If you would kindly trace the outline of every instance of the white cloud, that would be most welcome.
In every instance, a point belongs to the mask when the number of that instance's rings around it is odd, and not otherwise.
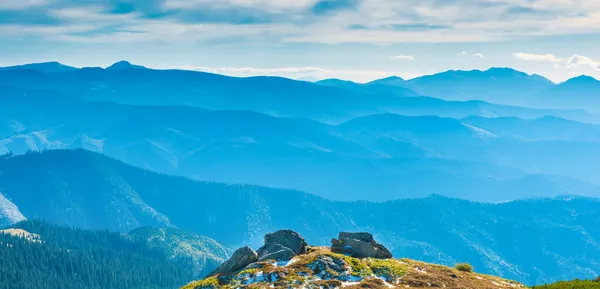
[[[42,6],[48,4],[48,0],[1,0],[0,3],[0,10],[20,10],[34,7],[38,6]]]
[[[539,54],[517,53],[512,54],[517,58],[526,61],[551,62],[556,63],[553,67],[558,68],[564,67],[569,68],[589,67],[596,70],[600,70],[600,61],[595,60],[589,57],[584,56],[575,54],[567,58],[561,58],[556,56],[552,54]]]
[[[180,66],[175,68],[181,69],[201,71],[232,76],[242,77],[263,76],[277,76],[295,79],[302,78],[313,78],[320,79],[335,78],[346,79],[361,82],[366,82],[394,75],[394,73],[372,70],[357,70],[310,67],[285,67],[267,68],[245,67],[200,67]]]
[[[570,67],[584,66],[588,66],[592,68],[600,70],[600,61],[597,61],[588,57],[579,55],[573,55],[566,60],[567,65]]]
[[[399,56],[395,56],[391,59],[396,60],[406,60],[411,61],[415,60],[415,57],[410,55],[397,55]]]
[[[288,0],[220,0],[216,1],[212,0],[167,0],[165,4],[165,8],[186,9],[194,8],[215,7],[221,7],[226,8],[231,7],[254,8],[270,12],[279,12],[293,10],[300,10],[308,8],[315,4],[319,0],[296,0],[292,1]]]
[[[565,60],[560,58],[559,58],[552,54],[539,54],[519,53],[513,53],[513,56],[519,59],[527,61],[549,62],[561,62]]]
[[[267,41],[271,43],[309,43],[332,44],[355,43],[380,44],[409,43],[450,43],[511,41],[533,36],[539,37],[561,35],[600,33],[600,1],[562,0],[465,0],[458,1],[420,0],[358,0],[352,9],[338,9],[325,15],[315,15],[310,12],[317,0],[168,0],[159,9],[180,9],[193,15],[183,20],[178,18],[178,13],[167,13],[160,17],[144,17],[139,13],[128,14],[129,19],[125,22],[111,16],[99,23],[97,14],[92,18],[78,17],[85,14],[91,3],[112,3],[112,1],[89,1],[63,0],[61,6],[65,10],[53,15],[64,20],[60,25],[64,27],[88,24],[93,20],[99,29],[118,26],[126,30],[138,30],[148,35],[132,37],[130,41],[165,41],[165,35],[170,42],[200,41],[237,38],[241,41]],[[123,38],[122,30],[102,35],[91,34],[84,36],[63,35],[56,38],[71,41],[81,41],[86,38],[98,42],[112,42],[111,36]],[[53,0],[0,0],[0,9],[22,9],[55,1]],[[207,23],[193,17],[196,10],[214,14]],[[238,22],[245,14],[259,18],[261,25]],[[177,32],[171,35],[164,31],[176,26]],[[261,12],[278,16],[271,20],[268,15],[264,20]],[[349,27],[369,27],[369,29],[349,29]],[[214,31],[208,31],[203,27],[209,27]],[[4,30],[4,25],[0,24],[0,30]],[[39,12],[48,13],[49,9]]]
[[[487,57],[482,53],[474,53],[472,54],[466,51],[462,51],[458,53],[457,56],[462,57],[471,57],[483,59]]]

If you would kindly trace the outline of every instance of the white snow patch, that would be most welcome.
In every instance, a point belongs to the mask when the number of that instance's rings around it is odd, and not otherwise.
[[[9,200],[0,192],[0,226],[11,225],[27,219],[20,211],[16,205]]]
[[[469,124],[463,123],[463,125],[470,129],[475,133],[481,138],[497,138],[497,135],[494,134],[488,131],[483,129]]]

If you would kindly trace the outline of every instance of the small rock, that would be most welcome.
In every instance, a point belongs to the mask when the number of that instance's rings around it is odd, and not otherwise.
[[[239,249],[235,251],[230,259],[226,261],[218,268],[208,276],[213,276],[219,274],[228,274],[244,268],[253,263],[258,262],[258,254],[251,248],[246,246]]]
[[[358,258],[370,258],[387,259],[392,258],[391,252],[381,244],[376,243],[372,235],[368,233],[351,233],[343,232],[339,234],[338,239],[332,239],[332,245],[331,250],[334,252],[352,256]]]
[[[317,274],[323,273],[329,271],[339,273],[346,271],[345,264],[342,260],[336,259],[329,256],[321,255],[312,263],[308,266]]]
[[[292,259],[296,254],[289,248],[283,246],[279,244],[268,244],[259,249],[258,254],[258,261],[272,260],[279,261],[287,261]]]
[[[264,248],[272,244],[278,244],[284,247],[286,247],[293,251],[295,255],[302,254],[306,253],[308,245],[304,238],[296,232],[289,230],[282,230],[274,233],[268,234],[265,237],[265,244]],[[263,249],[261,248],[259,251]]]

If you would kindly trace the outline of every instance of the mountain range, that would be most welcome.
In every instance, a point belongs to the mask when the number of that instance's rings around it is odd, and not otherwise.
[[[397,78],[385,79],[365,84],[359,84],[346,81],[329,81],[313,83],[277,77],[256,77],[240,78],[195,71],[150,69],[123,61],[106,68],[63,69],[64,65],[48,63],[26,65],[0,70],[0,86],[30,90],[50,90],[71,98],[89,101],[107,101],[125,104],[172,106],[187,105],[216,110],[251,110],[279,117],[304,117],[328,123],[338,123],[357,117],[380,113],[396,113],[408,115],[436,115],[450,117],[465,117],[471,115],[488,116],[515,116],[528,118],[552,115],[588,122],[600,122],[598,115],[588,113],[582,110],[598,110],[595,103],[580,105],[575,101],[568,107],[576,110],[527,109],[523,107],[500,105],[494,103],[524,105],[537,87],[540,95],[548,90],[559,89],[562,85],[557,86],[539,76],[531,76],[509,69],[491,69],[487,71],[453,71],[410,80],[405,83],[423,83],[423,88],[416,88],[409,85],[401,87]],[[437,90],[445,93],[454,91],[463,97],[448,97],[440,93],[433,93]],[[569,85],[563,95],[579,92],[578,87]],[[503,101],[495,95],[503,95],[520,101]],[[493,95],[486,98],[482,91]],[[46,68],[60,65],[58,69]],[[467,101],[443,101],[441,99]],[[520,89],[523,93],[514,93]],[[488,99],[491,103],[481,101]]]
[[[435,116],[408,116],[385,114],[360,117],[338,125],[330,125],[307,119],[274,117],[251,111],[214,111],[188,106],[139,106],[99,102],[81,102],[44,91],[27,91],[22,94],[12,93],[0,97],[0,152],[20,154],[33,150],[82,148],[99,152],[145,169],[208,181],[257,185],[304,190],[335,200],[362,200],[368,191],[370,200],[388,200],[406,197],[422,197],[434,193],[474,200],[496,202],[528,197],[573,194],[599,196],[597,163],[584,161],[600,155],[600,126],[553,117],[534,119],[469,117],[458,119]]]
[[[286,228],[300,232],[311,244],[326,245],[340,231],[370,231],[397,256],[450,265],[466,260],[482,272],[533,284],[566,279],[595,277],[599,271],[598,200],[590,197],[600,197],[600,122],[597,79],[581,76],[558,85],[538,75],[531,75],[507,68],[447,72],[407,80],[394,76],[362,84],[333,78],[313,83],[277,77],[233,77],[195,71],[153,69],[123,61],[104,68],[75,68],[55,62],[0,68],[0,226],[10,226],[28,219],[41,219],[54,224],[93,230],[107,229],[123,233],[119,237],[167,254],[173,260],[184,260],[189,271],[172,274],[176,280],[182,274],[204,275],[231,254],[230,248],[247,245],[257,248],[266,233]],[[63,246],[34,249],[64,252]],[[134,253],[133,262],[147,269]]]
[[[539,284],[550,281],[594,276],[600,269],[597,261],[600,256],[597,243],[600,233],[596,225],[600,216],[598,200],[578,197],[564,197],[515,201],[498,204],[486,204],[435,196],[378,203],[368,202],[335,202],[299,191],[272,189],[255,186],[198,182],[183,178],[163,175],[135,168],[95,153],[80,150],[70,151],[57,150],[9,157],[1,167],[0,184],[2,195],[16,205],[21,214],[28,218],[42,218],[53,223],[92,229],[103,228],[127,232],[138,227],[174,227],[212,238],[229,247],[245,245],[260,246],[264,234],[283,228],[289,228],[299,232],[313,244],[329,244],[331,237],[341,231],[370,231],[398,257],[406,257],[450,265],[463,261],[471,262],[482,273],[494,274],[532,284]],[[155,231],[149,235],[159,237],[166,231]]]
[[[542,76],[535,74],[531,75],[509,68],[492,68],[484,71],[478,70],[465,71],[453,70],[407,80],[397,77],[390,77],[363,84],[334,79],[323,80],[315,83],[326,86],[333,86],[354,91],[379,91],[387,93],[393,93],[394,89],[409,89],[420,95],[456,101],[480,100],[498,104],[560,109],[585,109],[597,112],[600,108],[600,81],[592,77],[586,76],[580,76],[561,83],[557,84]]]

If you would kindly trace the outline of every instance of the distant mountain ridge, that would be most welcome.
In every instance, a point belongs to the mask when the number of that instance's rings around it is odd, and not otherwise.
[[[61,70],[43,75],[36,74],[36,70],[0,70],[0,85],[24,89],[42,89],[53,90],[85,100],[144,105],[191,105],[211,109],[221,109],[254,110],[276,116],[306,117],[329,123],[337,123],[355,117],[384,112],[406,113],[407,107],[434,103],[423,98],[407,100],[402,98],[424,96],[456,101],[476,100],[507,105],[533,105],[544,108],[543,104],[531,100],[557,86],[540,75],[529,75],[509,68],[494,68],[484,71],[449,71],[437,74],[424,76],[406,81],[397,77],[391,77],[363,84],[344,81],[324,80],[314,83],[277,77],[256,77],[240,78],[195,71],[173,70],[153,70],[121,60],[107,68],[89,68]],[[567,107],[571,109],[591,109],[596,107],[577,105]],[[63,80],[69,80],[69,86],[63,85]],[[480,106],[491,106],[482,102]],[[437,108],[432,106],[430,112]],[[479,114],[473,111],[468,114]]]
[[[508,68],[491,68],[485,71],[479,70],[452,70],[435,74],[422,76],[407,80],[396,77],[391,77],[373,81],[367,84],[378,84],[388,86],[392,92],[391,87],[399,87],[412,90],[420,95],[455,101],[481,100],[493,103],[551,109],[586,109],[592,111],[600,111],[600,82],[593,77],[582,75],[557,84],[538,74],[529,74]],[[333,85],[346,88],[359,87],[356,83],[340,80],[336,82],[326,81],[316,83],[324,85]]]
[[[592,111],[596,111],[600,110],[600,81],[592,77],[583,75],[568,80],[546,91],[540,93],[534,98],[528,101],[531,106],[557,108],[555,107],[567,108],[586,107]]]
[[[56,73],[72,71],[78,70],[78,68],[62,64],[58,62],[46,62],[42,63],[36,63],[4,67],[0,67],[0,71],[10,71],[29,70],[33,70],[42,72],[47,73]]]
[[[550,196],[566,194],[597,195],[597,163],[584,161],[599,154],[597,126],[571,122],[559,129],[552,129],[553,121],[533,121],[519,120],[512,122],[462,120],[432,116],[407,116],[388,114],[367,116],[333,126],[306,119],[274,117],[251,111],[215,111],[183,106],[137,106],[75,101],[42,91],[27,91],[0,97],[0,137],[0,153],[10,151],[19,154],[32,150],[82,148],[99,152],[149,170],[190,177],[194,179],[230,183],[247,183],[308,191],[331,199],[344,200],[365,199],[364,191],[375,190],[367,198],[380,201],[408,197],[420,197],[435,193],[481,201],[495,202],[535,196]]]
[[[463,261],[471,262],[479,272],[498,275],[531,284],[537,284],[557,280],[592,277],[599,269],[597,261],[600,257],[595,240],[600,239],[600,231],[595,221],[600,217],[599,200],[574,197],[524,200],[498,204],[483,204],[437,196],[380,203],[362,202],[345,203],[329,201],[303,192],[244,185],[233,185],[199,182],[144,171],[94,153],[82,151],[50,151],[14,157],[11,166],[3,165],[0,185],[27,218],[43,218],[53,223],[88,228],[108,228],[125,232],[141,226],[165,227],[172,226],[209,237],[234,248],[245,244],[256,246],[262,244],[264,234],[283,228],[297,230],[313,244],[329,244],[332,235],[342,231],[376,231],[376,237],[398,256],[451,265]],[[138,206],[133,203],[148,205],[146,213],[130,214]],[[30,179],[35,179],[34,184],[25,184]],[[113,211],[113,207],[121,211],[117,214]],[[111,204],[107,211],[106,202]]]

